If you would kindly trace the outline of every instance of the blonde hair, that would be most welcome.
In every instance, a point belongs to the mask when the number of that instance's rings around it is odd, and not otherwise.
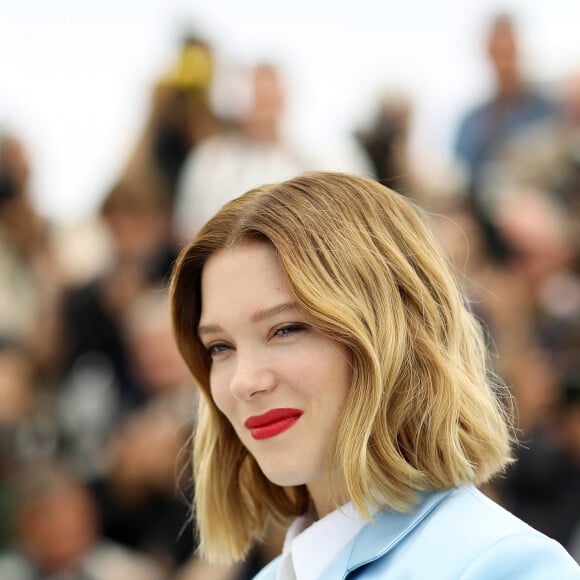
[[[205,263],[217,250],[260,239],[274,247],[298,305],[320,330],[347,346],[352,356],[352,384],[336,433],[329,462],[341,470],[352,502],[366,516],[368,505],[408,510],[418,490],[452,488],[464,483],[482,484],[510,461],[510,430],[504,409],[490,383],[481,328],[465,304],[457,284],[434,239],[411,201],[372,180],[338,173],[310,173],[287,181],[255,189],[226,205],[181,253],[171,283],[171,304],[175,336],[182,354],[203,393],[194,447],[196,510],[202,554],[216,561],[240,560],[271,519],[281,523],[305,511],[309,500],[306,487],[282,488],[273,484],[264,475],[211,398],[209,380],[210,361],[197,335],[201,304],[200,282]]]

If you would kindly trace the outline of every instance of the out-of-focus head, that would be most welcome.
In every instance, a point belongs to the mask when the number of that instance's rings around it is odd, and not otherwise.
[[[165,190],[151,177],[147,183],[144,179],[137,183],[129,180],[119,182],[110,190],[103,201],[100,211],[111,235],[116,252],[123,258],[145,259],[154,254],[167,238],[169,223],[169,205]]]
[[[509,194],[498,207],[496,219],[500,232],[513,251],[515,262],[531,283],[536,284],[551,274],[567,268],[572,258],[572,240],[570,226],[566,216],[556,202],[540,191],[523,189]]]
[[[492,19],[488,35],[488,46],[487,44],[489,58],[496,75],[501,79],[516,76],[518,68],[518,44],[514,21],[509,15],[501,14]]]
[[[44,573],[56,573],[72,566],[94,545],[98,536],[97,514],[92,498],[83,484],[64,468],[50,463],[36,463],[25,467],[15,480],[16,509],[16,532],[20,547]]]
[[[163,392],[175,390],[185,385],[190,384],[191,380],[188,370],[179,354],[172,336],[171,322],[168,314],[167,301],[164,293],[147,291],[140,295],[133,301],[126,314],[124,327],[128,342],[131,360],[134,370],[142,385],[153,395]]]
[[[172,69],[169,74],[164,80],[166,84],[184,91],[206,91],[209,87],[213,79],[214,69],[213,55],[212,50],[208,43],[200,37],[194,36],[189,36],[183,42],[177,59]]]
[[[266,64],[258,64],[248,73],[249,93],[249,107],[243,119],[243,125],[246,131],[251,137],[263,140],[275,139],[284,108],[284,92],[279,71],[274,65]]]
[[[175,147],[190,147],[210,129],[205,125],[213,121],[209,95],[214,79],[214,60],[212,48],[205,40],[198,36],[193,35],[185,38],[175,59],[166,75],[156,84],[153,94],[153,118],[159,132],[156,147],[161,150],[166,143]]]
[[[278,116],[283,109],[284,97],[280,76],[278,71],[273,65],[261,64],[255,67],[252,77],[253,84],[254,106],[256,110],[272,116]]]

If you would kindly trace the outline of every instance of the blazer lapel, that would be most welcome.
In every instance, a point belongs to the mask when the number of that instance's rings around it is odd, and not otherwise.
[[[383,556],[392,550],[426,518],[453,490],[420,493],[418,504],[409,512],[400,512],[392,510],[379,512],[375,515],[374,520],[365,526],[352,541],[347,544],[335,558],[320,578],[320,580],[334,580],[344,577],[353,570]]]

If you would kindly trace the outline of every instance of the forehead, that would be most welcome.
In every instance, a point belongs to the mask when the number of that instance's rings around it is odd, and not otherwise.
[[[229,247],[220,249],[213,253],[206,261],[202,271],[202,286],[204,281],[212,280],[216,275],[222,277],[230,274],[238,274],[249,267],[253,270],[266,270],[271,273],[284,274],[276,250],[269,242],[249,240],[241,242]]]
[[[281,266],[274,247],[265,242],[248,242],[229,248],[219,250],[208,259],[202,272],[201,285],[201,317],[229,312],[236,308],[253,307],[257,305],[262,308],[265,302],[269,303],[279,298],[286,298],[290,295],[284,271]]]

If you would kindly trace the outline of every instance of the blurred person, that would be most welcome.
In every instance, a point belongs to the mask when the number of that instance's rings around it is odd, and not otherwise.
[[[508,138],[532,124],[544,120],[554,113],[554,104],[529,86],[522,73],[519,60],[519,45],[515,22],[508,14],[499,14],[493,18],[489,25],[487,40],[488,55],[495,79],[495,93],[488,101],[465,116],[460,124],[455,145],[456,154],[464,164],[468,174],[469,193],[477,198],[481,186],[480,179],[485,165],[493,156],[498,147]]]
[[[12,339],[0,335],[0,550],[4,550],[11,539],[10,524],[12,510],[10,492],[7,485],[7,481],[12,471],[20,458],[19,442],[27,425],[33,406],[32,380],[33,370],[24,348]]]
[[[144,394],[144,403],[113,426],[108,444],[108,470],[95,487],[102,511],[104,532],[109,537],[127,546],[145,551],[155,557],[170,572],[190,558],[194,550],[194,522],[189,521],[188,504],[185,498],[191,495],[191,477],[189,467],[188,440],[192,427],[191,420],[195,413],[196,397],[192,380],[174,343],[165,293],[145,291],[134,300],[123,319],[123,330],[128,348],[129,359],[140,388]]]
[[[123,331],[129,350],[129,358],[135,375],[149,399],[159,400],[164,397],[171,401],[177,401],[179,409],[182,397],[192,405],[194,396],[192,379],[174,343],[168,312],[167,296],[165,291],[161,289],[156,291],[145,291],[134,300],[123,319]],[[191,416],[188,410],[183,410],[183,417],[189,419]]]
[[[490,21],[487,37],[487,50],[496,85],[494,94],[482,104],[464,116],[459,125],[454,146],[455,154],[466,174],[466,188],[486,235],[486,242],[493,254],[502,260],[505,256],[507,249],[495,226],[489,205],[494,201],[486,193],[489,177],[485,173],[501,153],[501,147],[508,140],[537,123],[542,123],[554,114],[554,104],[529,84],[524,77],[519,60],[519,44],[515,22],[510,15],[499,14]]]
[[[144,404],[148,397],[135,373],[123,327],[125,316],[142,292],[158,290],[164,288],[176,251],[170,232],[170,207],[167,197],[154,180],[138,187],[120,180],[110,191],[102,203],[99,216],[108,246],[104,251],[103,267],[89,280],[66,289],[60,313],[63,342],[62,364],[55,394],[54,413],[59,435],[59,450],[64,460],[88,481],[97,481],[108,469],[110,436],[120,420]]]
[[[60,296],[62,283],[52,241],[51,225],[34,208],[29,189],[31,166],[23,143],[15,136],[5,132],[0,134],[0,333],[15,337],[30,348],[39,372],[49,376],[54,372],[58,357],[58,330],[56,314]]]
[[[499,383],[490,384],[481,327],[466,306],[465,297],[413,202],[372,180],[345,174],[317,172],[253,189],[224,206],[181,253],[171,283],[171,311],[178,346],[201,390],[194,450],[197,519],[200,530],[201,553],[219,563],[239,560],[270,521],[291,522],[282,554],[264,569],[256,578],[426,577],[435,578],[580,578],[580,569],[561,547],[497,506],[476,489],[511,462],[509,421],[499,397],[504,390]]]
[[[408,147],[412,107],[410,100],[405,94],[392,94],[386,93],[380,101],[376,114],[367,128],[358,132],[357,137],[367,154],[372,165],[374,177],[382,183],[407,195],[417,196],[417,185],[412,178]]]
[[[107,244],[107,233],[112,234],[113,238],[123,235],[129,243],[132,235],[131,227],[123,228],[121,223],[118,228],[116,223],[129,213],[131,202],[136,210],[139,203],[143,215],[144,201],[128,200],[129,196],[149,198],[151,210],[156,205],[160,214],[165,214],[168,210],[161,207],[160,200],[171,210],[176,192],[176,182],[186,157],[197,144],[216,132],[221,127],[210,107],[209,96],[214,74],[213,51],[206,41],[194,34],[184,38],[168,70],[152,88],[151,100],[145,125],[115,185],[100,209],[100,214],[105,220],[110,231],[104,234],[96,223],[81,224],[64,236],[60,243],[62,259],[71,279],[85,281],[107,259],[111,244]],[[151,223],[152,233],[151,238],[155,244],[160,226],[157,219],[157,224]],[[140,243],[146,242],[147,237],[142,235],[138,238]],[[84,263],[88,254],[91,259],[91,265]],[[124,240],[114,240],[113,245],[117,245]],[[102,247],[95,251],[94,245]],[[125,204],[125,212],[120,208]]]
[[[9,338],[0,336],[0,425],[9,426],[17,424],[21,419],[29,414],[33,405],[33,394],[32,389],[34,373],[33,367],[24,347]]]
[[[184,166],[180,179],[176,211],[174,215],[176,236],[182,242],[189,239],[223,204],[233,198],[239,190],[264,182],[276,180],[296,174],[312,167],[304,151],[299,151],[286,141],[281,131],[286,97],[279,69],[270,64],[259,64],[241,75],[235,94],[226,95],[228,99],[233,100],[232,108],[235,124],[203,143],[190,154]]]
[[[556,354],[563,348],[568,348],[566,344],[576,332],[574,321],[580,320],[580,274],[578,270],[578,256],[573,243],[573,223],[560,204],[553,198],[542,191],[521,189],[511,192],[498,208],[496,220],[498,228],[511,249],[507,264],[528,286],[532,297],[534,313],[534,331],[544,348]]]
[[[124,580],[128,578],[138,578],[142,580],[159,580],[163,578],[159,569],[149,558],[103,539],[99,530],[98,515],[89,490],[69,471],[56,464],[34,462],[25,466],[15,475],[13,484],[15,544],[12,550],[4,552],[0,557],[0,577],[12,580],[56,580],[60,579],[81,580]]]
[[[580,72],[576,72],[565,79],[561,92],[562,96],[560,106],[562,110],[561,119],[559,126],[561,134],[560,141],[564,142],[564,148],[562,168],[559,179],[553,189],[569,214],[572,226],[574,250],[578,259],[577,267],[580,271]]]
[[[521,443],[515,450],[518,461],[497,484],[499,501],[524,520],[559,541],[571,550],[573,530],[580,519],[580,471],[572,450],[565,444],[574,438],[573,414],[562,402],[562,371],[566,359],[578,359],[580,351],[580,280],[573,240],[573,228],[570,216],[557,198],[549,192],[520,187],[507,192],[496,208],[496,224],[510,250],[505,264],[527,286],[531,300],[528,322],[519,328],[527,328],[527,336],[520,334],[520,342],[512,341],[510,348],[504,348],[499,352],[500,372],[510,386],[515,398]]]
[[[534,331],[534,307],[533,296],[525,278],[508,264],[497,260],[489,250],[485,240],[485,233],[469,201],[462,198],[454,198],[449,200],[441,199],[430,203],[430,216],[434,231],[444,251],[458,275],[473,311],[483,323],[488,334],[488,346],[494,354],[495,365],[504,352],[509,352],[520,347],[521,343]]]
[[[497,150],[497,154],[484,173],[482,195],[489,201],[488,206],[491,219],[495,219],[499,207],[514,189],[532,189],[544,191],[560,205],[575,225],[574,247],[580,254],[580,180],[580,74],[574,74],[555,84],[555,113],[542,122],[537,122],[505,140]]]
[[[22,462],[50,457],[56,452],[58,440],[57,426],[52,414],[53,408],[52,393],[38,377],[34,357],[29,348],[13,337],[0,335],[0,479],[11,472],[13,468]]]
[[[372,175],[372,168],[363,149],[353,142],[346,141],[335,147],[323,147],[315,153],[302,143],[291,141],[284,129],[287,97],[287,87],[280,67],[270,63],[260,63],[227,79],[222,90],[223,109],[229,112],[230,123],[223,131],[202,144],[190,154],[184,166],[180,180],[176,211],[174,215],[174,226],[177,239],[185,243],[223,204],[231,199],[242,189],[289,177],[303,171],[315,169],[344,170],[365,175]]]
[[[580,359],[576,350],[576,365],[571,365],[572,370],[567,374],[563,374],[561,406],[561,413],[556,422],[557,434],[561,441],[562,446],[566,449],[577,468],[576,473],[576,489],[580,488],[580,371],[578,363]],[[580,500],[576,494],[576,522],[567,543],[567,547],[574,558],[580,563]]]
[[[111,261],[134,262],[141,265],[146,273],[157,279],[165,278],[170,271],[173,255],[176,250],[170,231],[171,207],[168,198],[157,180],[145,180],[138,182],[126,182],[121,179],[111,189],[101,205],[100,214],[112,241],[112,250]]]
[[[516,449],[518,461],[509,469],[505,477],[495,482],[500,502],[531,525],[561,542],[580,563],[580,556],[576,543],[580,525],[580,425],[577,356],[574,365],[565,365],[561,359],[557,364],[550,364],[546,352],[530,351],[526,355],[512,361],[518,366],[511,365],[506,376],[513,383],[520,411],[520,423],[524,429],[521,438],[521,443]]]
[[[510,248],[509,265],[520,273],[532,291],[538,305],[547,312],[556,314],[567,307],[572,312],[580,307],[580,280],[575,271],[575,257],[571,225],[568,216],[557,202],[544,192],[527,189],[518,189],[507,196],[498,208],[496,219],[497,227]]]
[[[562,93],[562,103],[563,115],[569,125],[576,131],[580,131],[580,71],[575,71],[569,75],[564,79],[561,91]]]
[[[93,488],[98,500],[106,536],[123,545],[145,552],[155,559],[167,572],[174,571],[190,558],[195,548],[195,526],[191,519],[188,502],[191,498],[191,482],[186,464],[189,457],[185,450],[191,426],[182,421],[176,410],[165,405],[150,403],[119,423],[112,434],[109,471]],[[183,412],[188,409],[184,407],[179,411]]]
[[[111,190],[102,203],[100,213],[110,246],[104,268],[86,283],[69,289],[63,300],[62,321],[65,351],[63,366],[63,382],[75,390],[75,372],[90,372],[96,382],[106,383],[113,382],[118,392],[120,412],[125,412],[138,405],[143,396],[137,385],[128,360],[127,347],[122,330],[122,320],[132,303],[144,289],[163,288],[177,252],[170,233],[170,206],[167,197],[155,182],[143,183],[138,187],[120,180]]]
[[[558,411],[558,417],[555,423],[556,434],[562,446],[580,467],[580,358],[578,349],[572,354],[574,362],[568,365],[561,374],[560,379],[560,391]]]
[[[214,74],[214,59],[212,50],[208,43],[199,36],[190,35],[183,40],[176,59],[169,71],[154,87],[149,115],[144,130],[129,159],[122,178],[129,182],[138,181],[149,176],[157,179],[166,191],[172,203],[177,192],[177,181],[184,162],[191,151],[200,143],[217,132],[222,127],[211,106],[209,97]]]

